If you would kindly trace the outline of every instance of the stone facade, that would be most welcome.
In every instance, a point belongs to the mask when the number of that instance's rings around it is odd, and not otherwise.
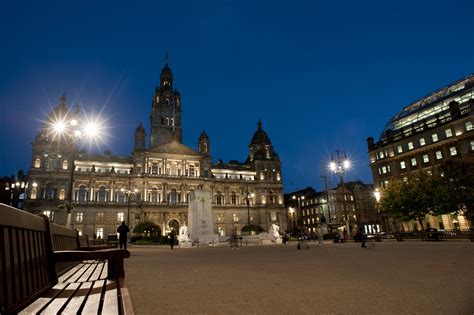
[[[77,146],[70,138],[59,138],[50,131],[53,120],[79,118],[78,110],[67,108],[65,96],[61,97],[59,105],[53,109],[33,143],[32,162],[26,207],[30,212],[47,214],[55,223],[66,224],[67,211],[64,207],[68,199],[71,168],[74,160],[72,199],[73,204],[71,225],[85,235],[103,237],[114,233],[121,221],[129,222],[131,227],[142,221],[151,221],[160,226],[164,235],[172,227],[176,230],[188,220],[188,202],[191,192],[198,189],[208,189],[212,197],[213,222],[215,233],[228,236],[235,228],[239,232],[247,224],[249,215],[251,224],[257,224],[267,231],[272,224],[278,224],[282,230],[286,230],[286,213],[284,208],[281,163],[260,121],[249,145],[249,155],[245,162],[234,161],[213,163],[211,157],[211,140],[204,130],[198,140],[196,150],[182,144],[181,101],[179,92],[173,89],[173,76],[167,62],[160,75],[160,85],[156,87],[152,102],[150,143],[146,146],[146,130],[141,124],[136,128],[134,149],[130,156],[116,156],[107,152],[102,155],[93,155],[82,151],[76,152]]]
[[[429,174],[437,174],[439,165],[448,159],[460,158],[474,162],[474,122],[473,118],[474,102],[474,75],[470,75],[439,90],[405,107],[389,121],[377,142],[371,137],[367,139],[370,162],[375,189],[383,190],[392,179],[406,179],[410,173],[425,172]],[[468,222],[461,216],[444,215],[439,217],[427,217],[427,222],[432,227],[444,229],[469,229]],[[385,217],[385,228],[390,232],[398,229]],[[402,228],[408,231],[413,230],[416,224],[406,224]]]

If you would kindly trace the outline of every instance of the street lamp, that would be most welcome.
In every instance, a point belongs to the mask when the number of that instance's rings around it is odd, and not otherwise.
[[[87,138],[91,141],[101,135],[101,125],[98,119],[87,119],[84,121],[79,121],[74,117],[66,119],[60,117],[50,123],[52,132],[58,139],[65,138],[70,150],[70,163],[69,185],[67,203],[67,214],[66,227],[71,229],[71,215],[73,191],[73,180],[75,168],[75,161],[78,142],[82,139]]]
[[[351,164],[344,152],[340,150],[336,150],[336,153],[332,156],[330,164],[330,170],[337,174],[340,179],[340,183],[342,190],[342,197],[344,218],[347,232],[350,236],[349,218],[349,214],[346,207],[345,190],[343,176],[346,170],[348,170],[351,166]]]
[[[291,235],[294,231],[293,229],[294,223],[294,219],[293,215],[295,211],[296,210],[292,207],[289,207],[288,210],[289,218],[288,222],[289,220],[291,228],[289,231]]]
[[[254,197],[256,195],[253,193],[249,193],[249,190],[247,186],[246,196],[245,194],[246,200],[247,209],[248,215],[248,223],[247,221],[248,230],[249,234],[251,234],[250,225],[250,214],[249,199]]]
[[[301,225],[300,224],[302,216],[301,209],[301,200],[304,200],[305,198],[305,196],[301,196],[297,197],[295,194],[292,198],[293,200],[297,200],[298,212],[297,214],[298,218],[298,226],[301,226],[302,229],[303,228],[301,223]]]
[[[138,191],[138,189],[136,188],[132,190],[130,188],[130,182],[128,190],[123,187],[121,187],[120,191],[127,196],[127,226],[130,227],[130,210],[131,196],[135,196]]]

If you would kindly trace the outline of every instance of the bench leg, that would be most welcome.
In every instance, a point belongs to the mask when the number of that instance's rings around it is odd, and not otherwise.
[[[107,279],[111,280],[114,279],[119,278],[123,278],[125,277],[124,272],[124,268],[123,259],[119,258],[115,258],[113,259],[109,259],[108,262],[108,272]]]

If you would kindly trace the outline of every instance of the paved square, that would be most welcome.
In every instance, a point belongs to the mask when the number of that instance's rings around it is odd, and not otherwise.
[[[131,258],[126,260],[126,282],[137,314],[271,314],[355,314],[474,314],[474,242],[382,242],[364,250],[358,243],[336,244],[326,244],[320,247],[314,242],[308,250],[296,250],[296,244],[276,246],[249,246],[234,250],[227,247],[171,250],[165,247],[131,247]]]

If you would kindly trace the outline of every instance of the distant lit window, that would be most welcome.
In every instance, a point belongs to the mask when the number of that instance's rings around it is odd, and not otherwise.
[[[398,153],[402,153],[403,151],[402,145],[398,145],[397,147],[397,151]]]
[[[436,159],[442,159],[443,155],[442,157],[442,152],[440,151],[436,151],[435,155],[436,153]]]
[[[412,166],[416,166],[417,165],[417,161],[416,158],[412,158],[411,160],[411,164]]]
[[[400,167],[401,169],[405,169],[406,167],[405,161],[401,161],[400,163]]]
[[[238,222],[239,220],[239,218],[237,214],[235,213],[233,213],[233,220],[234,222]]]
[[[471,151],[474,151],[474,141],[471,141],[471,143],[470,141]]]
[[[276,221],[277,219],[277,213],[275,212],[271,212],[271,221]]]
[[[43,213],[43,215],[47,216],[51,222],[54,222],[54,211],[50,210],[44,210]]]
[[[96,228],[96,238],[99,239],[103,239],[104,235],[103,228]]]
[[[384,152],[382,151],[379,152],[379,157],[380,159],[384,158]]]
[[[59,192],[59,198],[60,200],[64,200],[65,198],[65,189],[63,188],[61,188]]]
[[[411,150],[414,148],[413,143],[414,142],[409,142],[408,145],[408,149]]]
[[[423,161],[424,163],[428,163],[429,161],[429,156],[426,154],[424,154],[423,157]]]
[[[36,160],[35,158],[34,167],[36,168],[40,168],[41,164],[41,161],[38,157]]]
[[[386,166],[383,166],[382,168],[382,172],[383,174],[387,173],[387,169]]]
[[[450,129],[446,129],[445,132],[447,138],[452,137],[453,133],[452,135],[452,130]]]
[[[465,127],[466,131],[469,131],[473,129],[473,125],[471,121],[468,121],[465,123]]]
[[[457,155],[457,152],[456,147],[450,147],[450,155],[453,156]]]
[[[408,177],[403,177],[403,182],[407,182],[408,181]]]
[[[117,222],[123,222],[124,220],[124,212],[121,212],[117,213]]]
[[[437,142],[438,140],[438,135],[435,133],[436,134],[432,134],[432,140],[433,142]]]
[[[419,140],[420,146],[424,146],[426,143],[424,138],[420,138]]]
[[[78,223],[82,223],[83,221],[83,212],[77,212],[76,215],[76,219],[74,220]]]

